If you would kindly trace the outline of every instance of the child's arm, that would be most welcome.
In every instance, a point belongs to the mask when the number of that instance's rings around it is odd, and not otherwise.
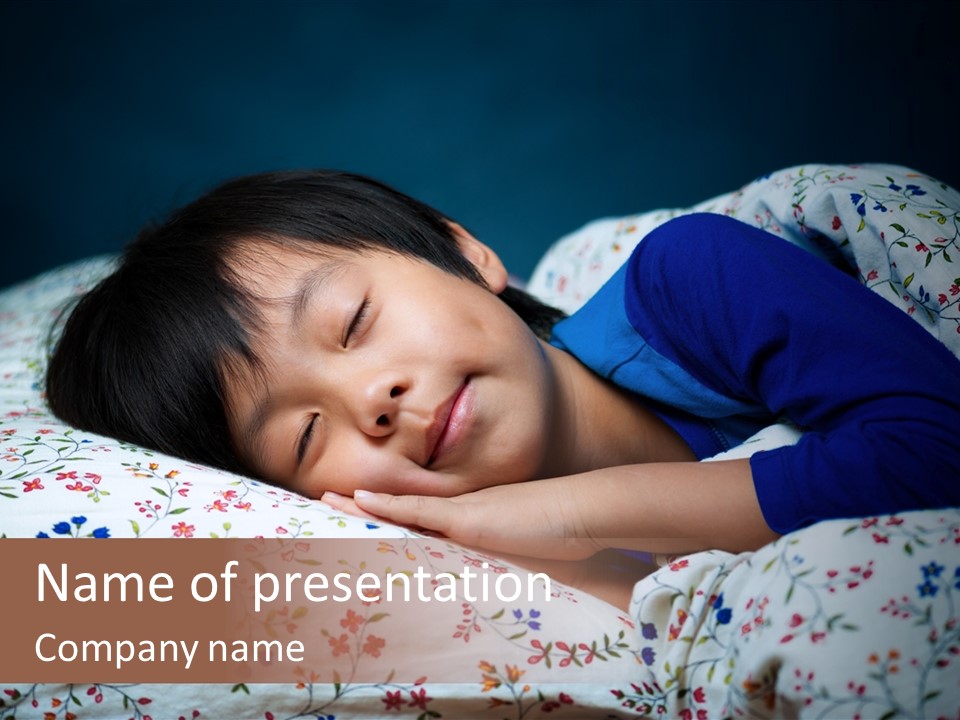
[[[796,445],[757,453],[749,460],[755,492],[767,524],[782,533],[822,519],[888,513],[921,508],[960,505],[960,456],[960,363],[945,347],[900,310],[819,259],[762,230],[720,215],[694,215],[673,219],[648,235],[618,274],[582,310],[556,328],[558,339],[595,371],[621,385],[702,418],[756,414],[767,424],[785,415],[806,432]],[[709,433],[702,433],[700,457],[726,449],[709,445]]]
[[[753,549],[777,537],[765,524],[756,498],[747,459],[707,463],[656,463],[608,468],[570,476],[493,487],[452,498],[391,495],[358,491],[354,500],[326,496],[322,499],[346,511],[362,511],[404,525],[438,532],[459,542],[495,551],[558,559],[582,559],[609,547],[669,553],[684,553],[707,548],[719,548],[735,551]]]

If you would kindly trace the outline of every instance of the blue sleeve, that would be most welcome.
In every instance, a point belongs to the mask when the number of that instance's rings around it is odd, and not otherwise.
[[[694,215],[677,218],[654,231],[641,242],[626,268],[625,309],[630,323],[661,353],[683,366],[694,378],[723,394],[762,406],[775,415],[785,415],[808,431],[797,445],[755,454],[750,462],[758,499],[768,525],[782,533],[824,518],[878,514],[922,508],[960,505],[960,363],[945,347],[902,312],[833,267],[778,238],[738,221],[718,215]]]

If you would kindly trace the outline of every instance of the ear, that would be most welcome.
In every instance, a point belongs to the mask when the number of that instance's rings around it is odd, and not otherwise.
[[[458,223],[447,221],[461,254],[478,270],[491,291],[498,295],[507,286],[508,280],[507,270],[497,254],[489,247],[478,240]]]

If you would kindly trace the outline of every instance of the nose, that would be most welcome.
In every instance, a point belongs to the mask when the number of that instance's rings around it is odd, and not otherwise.
[[[398,373],[381,371],[373,374],[360,383],[357,389],[357,403],[355,412],[358,425],[363,432],[372,437],[387,437],[395,432],[399,411],[403,396],[409,388],[409,383]]]

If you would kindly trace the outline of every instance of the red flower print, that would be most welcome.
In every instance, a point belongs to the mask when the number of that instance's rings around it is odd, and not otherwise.
[[[385,646],[385,639],[370,634],[367,639],[362,648],[363,652],[375,658],[380,656],[382,650]]]
[[[89,472],[84,474],[84,479],[92,481],[95,485],[100,483],[102,477],[96,473]]]
[[[333,656],[337,656],[349,653],[349,643],[348,645],[349,638],[346,633],[342,633],[338,638],[328,637],[328,642],[333,649]]]
[[[340,620],[340,626],[347,629],[352,633],[356,633],[363,623],[363,617],[354,611],[352,610],[348,610],[347,615]]]
[[[671,641],[676,640],[679,636],[684,623],[688,616],[687,612],[681,608],[677,612],[677,625],[670,624],[668,628],[668,640]]]
[[[67,472],[58,472],[56,478],[57,481],[68,479],[77,480],[77,471],[69,471]]]
[[[540,654],[534,655],[528,658],[527,662],[530,664],[536,664],[547,657],[547,652],[539,640],[533,639],[530,644],[533,649],[540,651]]]
[[[920,242],[915,246],[915,250],[918,252],[929,252],[928,248],[924,243]]]
[[[54,431],[51,429],[44,428],[38,430],[37,433],[41,435],[52,434]]]
[[[78,480],[75,484],[69,484],[65,486],[67,490],[86,492],[93,490],[93,487],[90,485],[83,485],[81,481]]]
[[[842,222],[838,216],[834,216],[832,220],[832,228],[834,231],[838,230],[842,226]]]
[[[694,691],[693,695],[695,702],[700,703],[706,702],[706,696],[703,687],[697,687]]]
[[[427,709],[426,704],[434,699],[426,695],[426,690],[422,688],[418,690],[410,692],[411,696],[411,700],[408,705],[411,707],[417,707],[422,710],[426,711]]]
[[[401,691],[386,691],[386,697],[381,699],[386,705],[385,710],[395,710],[400,711],[402,707],[403,699],[402,701]]]
[[[45,488],[41,483],[41,478],[34,478],[33,480],[27,481],[22,481],[24,486],[23,491],[24,493],[29,492],[35,490],[41,490]]]
[[[789,621],[789,625],[791,628],[795,628],[802,624],[803,620],[803,616],[798,613],[794,613]]]
[[[193,533],[195,532],[195,526],[182,521],[172,526],[175,537],[182,537],[189,538],[193,537]]]

